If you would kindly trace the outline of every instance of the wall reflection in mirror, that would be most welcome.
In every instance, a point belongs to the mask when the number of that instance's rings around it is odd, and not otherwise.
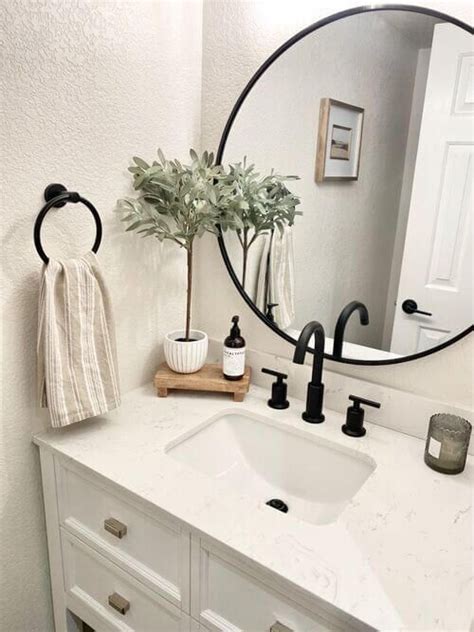
[[[300,177],[284,183],[300,200],[294,220],[271,225],[256,236],[250,223],[244,236],[251,247],[243,249],[243,232],[225,231],[224,244],[239,280],[245,267],[245,290],[260,311],[295,339],[308,320],[319,319],[327,333],[326,353],[364,360],[383,360],[417,353],[438,345],[468,328],[472,322],[472,173],[474,102],[472,36],[461,28],[424,14],[387,10],[348,16],[309,34],[283,53],[262,75],[241,106],[227,139],[222,163],[240,162],[244,156],[264,174],[273,168],[277,174]]]

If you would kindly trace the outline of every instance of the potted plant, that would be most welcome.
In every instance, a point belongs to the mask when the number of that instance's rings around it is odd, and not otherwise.
[[[187,251],[187,290],[185,328],[170,332],[165,336],[164,347],[166,362],[172,370],[181,373],[193,373],[202,368],[207,358],[208,340],[206,333],[191,328],[191,317],[193,270],[193,249],[195,237],[201,237],[205,232],[218,233],[218,224],[223,215],[223,197],[232,193],[232,188],[226,178],[222,167],[214,165],[214,155],[205,151],[200,158],[194,150],[190,151],[191,165],[183,165],[177,160],[167,160],[162,151],[158,149],[158,160],[150,164],[137,157],[133,158],[134,164],[129,169],[133,176],[134,189],[140,192],[138,197],[119,200],[117,209],[122,215],[121,220],[127,224],[126,231],[135,231],[144,237],[154,237],[160,241],[169,240]]]
[[[242,287],[245,288],[249,250],[258,237],[271,231],[277,229],[282,233],[286,226],[292,226],[296,215],[302,215],[294,209],[300,202],[299,197],[289,191],[285,184],[286,181],[299,180],[299,176],[282,176],[272,172],[267,176],[261,176],[255,169],[254,165],[247,166],[245,158],[242,163],[230,164],[227,179],[233,195],[226,197],[223,201],[226,205],[226,215],[221,224],[223,230],[230,228],[236,232],[242,251]]]

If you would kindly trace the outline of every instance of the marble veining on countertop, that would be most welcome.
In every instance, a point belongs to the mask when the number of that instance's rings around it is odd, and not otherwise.
[[[267,390],[253,386],[244,403],[237,404],[219,395],[173,393],[167,398],[158,398],[151,387],[144,387],[127,394],[120,409],[98,418],[36,435],[35,442],[90,469],[184,521],[187,525],[211,537],[289,581],[295,586],[379,630],[468,631],[471,616],[472,572],[472,457],[461,475],[453,476],[438,474],[423,463],[424,441],[375,425],[367,424],[368,434],[362,439],[349,438],[340,431],[344,416],[326,409],[326,423],[314,426],[301,421],[302,402],[292,399],[289,410],[275,411],[266,406]],[[224,482],[206,476],[165,454],[164,449],[167,444],[222,411],[250,412],[270,418],[369,456],[378,466],[334,523],[316,526],[278,512],[232,489]]]

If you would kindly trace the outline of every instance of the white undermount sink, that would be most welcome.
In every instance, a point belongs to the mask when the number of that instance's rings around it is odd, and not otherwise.
[[[170,456],[211,477],[225,481],[238,492],[254,498],[261,504],[275,498],[282,501],[288,506],[288,513],[299,519],[315,524],[326,524],[335,520],[345,506],[358,491],[377,466],[370,457],[319,438],[303,430],[288,427],[284,424],[246,412],[231,411],[216,416],[167,445],[166,451]],[[268,511],[277,511],[269,506]]]

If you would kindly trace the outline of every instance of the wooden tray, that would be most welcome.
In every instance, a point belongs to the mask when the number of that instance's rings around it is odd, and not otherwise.
[[[249,389],[251,372],[250,367],[246,367],[244,375],[242,379],[235,381],[227,380],[223,377],[221,364],[206,364],[200,371],[190,374],[182,374],[174,372],[168,367],[166,363],[162,363],[159,367],[154,379],[154,384],[157,390],[158,397],[167,397],[170,390],[181,390],[214,392],[231,393],[235,402],[242,402]]]

